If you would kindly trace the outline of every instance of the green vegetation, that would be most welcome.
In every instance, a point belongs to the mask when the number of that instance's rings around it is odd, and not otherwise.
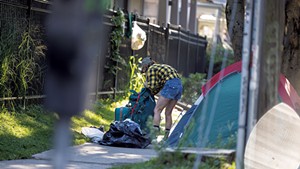
[[[12,29],[5,33],[1,33],[0,40],[0,87],[1,97],[10,97],[14,96],[23,97],[29,92],[29,88],[31,94],[37,93],[39,92],[35,90],[42,90],[42,86],[43,78],[42,80],[43,71],[41,65],[37,64],[45,57],[45,53],[46,47],[43,43],[41,39],[41,35],[39,27],[35,26],[31,26],[29,30],[23,31],[19,29]],[[6,105],[2,104],[2,107],[6,106],[7,107],[14,108],[15,103],[12,101],[8,101]]]
[[[235,62],[234,54],[232,49],[228,49],[224,48],[222,44],[217,44],[215,51],[214,60],[214,65],[213,74],[217,73],[221,70],[222,64],[225,54],[225,52],[227,52],[227,56],[225,64],[225,67],[229,65],[230,65]],[[208,44],[207,48],[206,52],[207,51],[206,55],[207,57],[207,61],[206,65],[209,66],[210,59],[212,55],[212,44]],[[207,69],[208,71],[208,68]]]
[[[167,169],[165,168],[172,169],[192,169],[196,160],[196,155],[192,154],[188,154],[177,152],[169,153],[171,152],[160,152],[158,158],[155,158],[150,160],[146,162],[134,164],[124,165],[112,167],[112,169],[141,169],[139,168],[148,169]],[[211,158],[205,157],[207,158],[204,158],[202,163],[199,165],[198,169],[235,169],[235,164],[230,164],[226,162],[226,159],[222,158]]]
[[[56,115],[52,113],[47,113],[43,110],[41,106],[29,106],[25,110],[18,108],[14,111],[10,112],[6,110],[2,110],[0,114],[0,119],[1,123],[0,128],[0,160],[23,159],[30,158],[32,155],[51,148],[51,140],[48,139],[53,135],[53,130],[55,119],[57,119]]]
[[[41,106],[29,106],[25,109],[19,108],[14,109],[17,111],[10,111],[3,109],[0,113],[0,119],[1,123],[0,130],[0,160],[24,159],[29,158],[34,154],[51,149],[52,145],[52,140],[48,138],[52,137],[54,130],[54,124],[58,117],[55,113],[46,112]],[[119,106],[124,103],[122,101],[114,102],[107,100],[100,100],[95,106],[93,110],[86,110],[81,116],[73,117],[71,129],[74,137],[73,142],[75,145],[82,144],[89,141],[81,132],[81,127],[98,126],[103,125],[106,132],[107,131],[111,122],[114,120],[114,108]]]
[[[198,98],[201,94],[202,93],[201,90],[202,85],[206,82],[206,74],[198,73],[194,73],[196,74],[190,74],[187,78],[183,77],[181,77],[184,90],[183,92],[182,99],[181,97],[182,102],[187,103],[192,105]]]
[[[140,91],[144,86],[145,77],[142,74],[139,70],[139,61],[140,63],[142,59],[141,57],[137,59],[136,60],[137,56],[130,56],[129,64],[130,68],[130,74],[129,89],[137,91]]]
[[[116,15],[111,18],[112,22],[114,25],[113,31],[111,32],[110,37],[110,55],[109,60],[110,61],[106,62],[105,68],[109,70],[109,72],[115,75],[121,68],[119,64],[124,65],[126,66],[127,64],[124,58],[121,57],[120,52],[120,46],[122,42],[124,36],[124,32],[125,16],[122,10],[118,10],[116,13]]]
[[[127,100],[122,100],[114,102],[108,99],[104,100],[101,100],[96,103],[93,109],[94,110],[88,110],[84,111],[82,115],[73,117],[72,118],[71,130],[73,131],[73,137],[74,135],[73,143],[76,145],[82,144],[91,140],[87,139],[81,132],[81,128],[84,127],[97,126],[95,127],[104,126],[104,131],[108,131],[111,123],[114,119],[114,109],[117,107],[121,107],[119,106],[124,105],[128,102],[124,102]]]

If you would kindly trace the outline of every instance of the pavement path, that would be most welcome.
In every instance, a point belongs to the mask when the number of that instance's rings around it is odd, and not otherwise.
[[[116,165],[135,163],[147,161],[157,156],[157,152],[154,150],[152,145],[149,145],[147,148],[143,149],[128,148],[116,147],[99,145],[94,143],[87,143],[78,146],[70,147],[69,149],[70,159],[68,164],[67,169],[106,169]],[[50,150],[38,154],[32,155],[33,159],[19,160],[4,161],[0,161],[0,169],[35,169],[39,168],[46,169],[52,169],[51,161],[53,154],[54,150]]]

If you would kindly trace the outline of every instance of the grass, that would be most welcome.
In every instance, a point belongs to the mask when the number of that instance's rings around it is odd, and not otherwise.
[[[161,151],[158,158],[154,158],[148,161],[140,163],[133,164],[129,164],[117,166],[112,167],[111,169],[141,169],[139,168],[148,169],[190,169],[194,167],[194,164],[196,159],[196,155],[192,154],[184,154],[179,152],[169,153]],[[199,165],[198,169],[235,169],[235,164],[233,163],[232,165],[227,163],[225,159],[219,158],[208,158],[208,157],[204,159],[204,161]]]
[[[51,148],[51,140],[48,139],[52,137],[53,131],[54,122],[57,117],[53,114],[46,113],[40,106],[34,106],[25,110],[21,110],[18,112],[9,112],[6,110],[2,110],[0,114],[0,119],[1,123],[0,130],[0,160],[24,159],[29,158],[34,154]]]
[[[73,142],[75,145],[79,145],[84,143],[90,140],[84,136],[81,132],[81,128],[84,127],[97,126],[95,127],[104,126],[104,131],[108,131],[111,123],[114,119],[114,109],[121,106],[126,104],[125,100],[114,102],[113,102],[109,100],[101,100],[101,102],[99,101],[95,104],[93,110],[87,110],[80,116],[74,116],[72,119],[71,130],[73,131],[73,135],[74,137]]]
[[[0,115],[0,119],[1,123],[0,128],[0,160],[28,159],[34,154],[42,152],[51,149],[52,147],[52,137],[54,130],[54,125],[58,117],[55,113],[46,112],[41,106],[28,106],[25,110],[17,108],[16,111],[1,110]],[[125,103],[121,101],[114,102],[107,100],[103,100],[97,103],[92,110],[85,110],[81,116],[72,117],[71,131],[73,131],[73,142],[75,146],[89,141],[81,132],[81,127],[98,126],[103,125],[106,132],[107,131],[111,122],[114,120],[114,108]]]
[[[28,159],[34,154],[48,150],[52,148],[52,138],[55,122],[59,117],[54,113],[45,112],[42,106],[30,106],[25,109],[15,109],[18,111],[12,112],[3,109],[0,113],[0,119],[1,123],[0,128],[0,160]],[[73,132],[73,144],[76,145],[82,144],[90,140],[80,133],[82,127],[96,126],[98,127],[103,125],[106,132],[109,128],[110,124],[114,119],[114,111],[115,107],[123,106],[127,103],[127,99],[115,102],[108,100],[102,100],[96,103],[92,109],[84,111],[81,116],[72,117],[71,131]],[[155,147],[159,154],[159,157],[146,162],[140,163],[117,166],[114,166],[113,169],[154,169],[152,168],[161,169],[167,168],[170,169],[184,169],[193,168],[195,160],[195,156],[190,154],[174,153],[164,153],[159,147]],[[227,163],[222,159],[209,159],[199,165],[199,169],[233,169],[236,167]]]

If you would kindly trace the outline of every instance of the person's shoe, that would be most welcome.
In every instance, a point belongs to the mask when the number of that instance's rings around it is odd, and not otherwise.
[[[166,130],[165,133],[164,137],[163,138],[164,142],[165,141],[168,139],[170,132],[170,130]]]
[[[154,126],[150,132],[151,132],[151,138],[152,140],[155,139],[157,140],[157,136],[158,136],[160,132],[160,128],[155,126],[155,128]]]

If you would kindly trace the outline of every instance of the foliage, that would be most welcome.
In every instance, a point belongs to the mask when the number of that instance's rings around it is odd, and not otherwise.
[[[46,46],[42,44],[40,29],[36,26],[32,26],[28,31],[24,31],[21,37],[18,35],[23,31],[16,29],[11,30],[6,34],[1,34],[0,41],[0,81],[0,90],[2,94],[1,97],[6,97],[19,96],[23,97],[27,94],[29,89],[33,92],[37,92],[38,88],[41,88],[42,78],[43,71],[38,62],[45,57],[44,50],[46,50]],[[13,108],[15,103],[9,102],[7,106]],[[37,88],[33,88],[34,84],[39,84]]]
[[[225,61],[225,67],[229,65],[230,65],[235,62],[234,58],[234,54],[232,49],[226,48],[224,48],[222,44],[217,44],[216,46],[214,58],[214,65],[213,74],[217,73],[221,70],[222,66],[223,59],[224,59],[226,55],[225,55],[227,52],[227,57]],[[206,52],[207,60],[207,64],[205,65],[209,66],[209,63],[212,56],[213,46],[212,44],[208,44],[207,49],[207,54]],[[207,70],[209,69],[207,68],[206,68]]]
[[[38,36],[40,31],[38,27],[31,27],[31,29],[27,32],[25,31],[22,36],[22,40],[20,45],[18,47],[18,55],[19,61],[16,67],[19,74],[18,80],[21,85],[19,88],[20,90],[20,94],[24,97],[29,86],[32,82],[36,76],[37,76],[42,72],[40,67],[38,63],[39,60],[45,57],[44,49],[45,50],[46,50],[46,46],[42,44],[42,39]]]
[[[1,123],[0,130],[0,160],[22,159],[26,158],[30,158],[32,155],[51,148],[51,140],[49,140],[52,136],[54,126],[54,122],[57,117],[54,113],[48,113],[43,110],[41,106],[29,106],[25,109],[16,108],[17,111],[9,112],[3,109],[0,113],[0,119]]]
[[[1,110],[0,115],[1,124],[0,129],[0,160],[24,159],[29,158],[34,154],[49,150],[52,146],[52,140],[51,140],[54,130],[55,121],[58,119],[58,115],[45,111],[42,106],[29,106],[24,109],[16,107],[16,111]],[[114,120],[114,108],[124,104],[123,100],[116,101],[108,100],[100,100],[95,104],[93,109],[84,111],[81,116],[72,117],[71,129],[74,138],[73,140],[73,144],[78,145],[90,141],[81,132],[81,127],[100,126],[104,126],[104,130],[107,131],[111,122]]]
[[[140,72],[138,68],[139,68],[139,62],[141,62],[142,58],[136,59],[136,56],[130,56],[129,67],[130,65],[130,74],[129,89],[135,90],[136,91],[140,91],[143,87],[143,86],[145,79],[141,72]]]
[[[0,39],[0,65],[1,63],[0,72],[0,91],[2,95],[2,97],[8,97],[12,96],[14,92],[12,87],[11,87],[14,83],[14,77],[15,73],[13,64],[16,63],[15,58],[15,52],[17,44],[14,40],[17,35],[17,31],[15,30],[8,30],[10,31],[4,34],[1,34]]]
[[[119,98],[119,100],[103,99],[97,101],[94,105],[92,109],[84,111],[82,115],[78,116],[72,117],[72,125],[71,129],[73,132],[74,137],[73,142],[76,145],[82,144],[90,140],[84,136],[81,132],[81,128],[84,127],[96,126],[97,127],[103,126],[105,131],[108,131],[111,123],[112,122],[114,121],[114,109],[121,106],[126,104],[124,99],[123,98]]]
[[[124,30],[125,18],[124,13],[120,10],[119,9],[116,13],[116,15],[112,17],[112,23],[114,24],[114,28],[110,35],[110,55],[109,60],[105,66],[111,73],[116,74],[118,70],[121,70],[120,66],[117,64],[125,65],[126,67],[126,61],[121,57],[120,52],[120,45],[121,45],[124,34]]]
[[[159,154],[159,157],[150,160],[146,162],[141,163],[124,165],[112,167],[112,169],[141,169],[139,168],[148,169],[166,169],[164,168],[173,169],[189,169],[194,167],[194,164],[196,160],[196,155],[194,154],[182,153],[178,151],[172,152],[161,151]],[[220,158],[206,157],[203,161],[199,166],[198,169],[234,169],[236,165],[230,165],[224,158]]]
[[[201,90],[202,85],[206,82],[206,74],[198,73],[194,73],[196,74],[190,74],[187,78],[183,77],[181,77],[184,91],[183,92],[182,99],[181,97],[182,102],[184,102],[192,105],[198,98],[201,94],[202,93]]]

